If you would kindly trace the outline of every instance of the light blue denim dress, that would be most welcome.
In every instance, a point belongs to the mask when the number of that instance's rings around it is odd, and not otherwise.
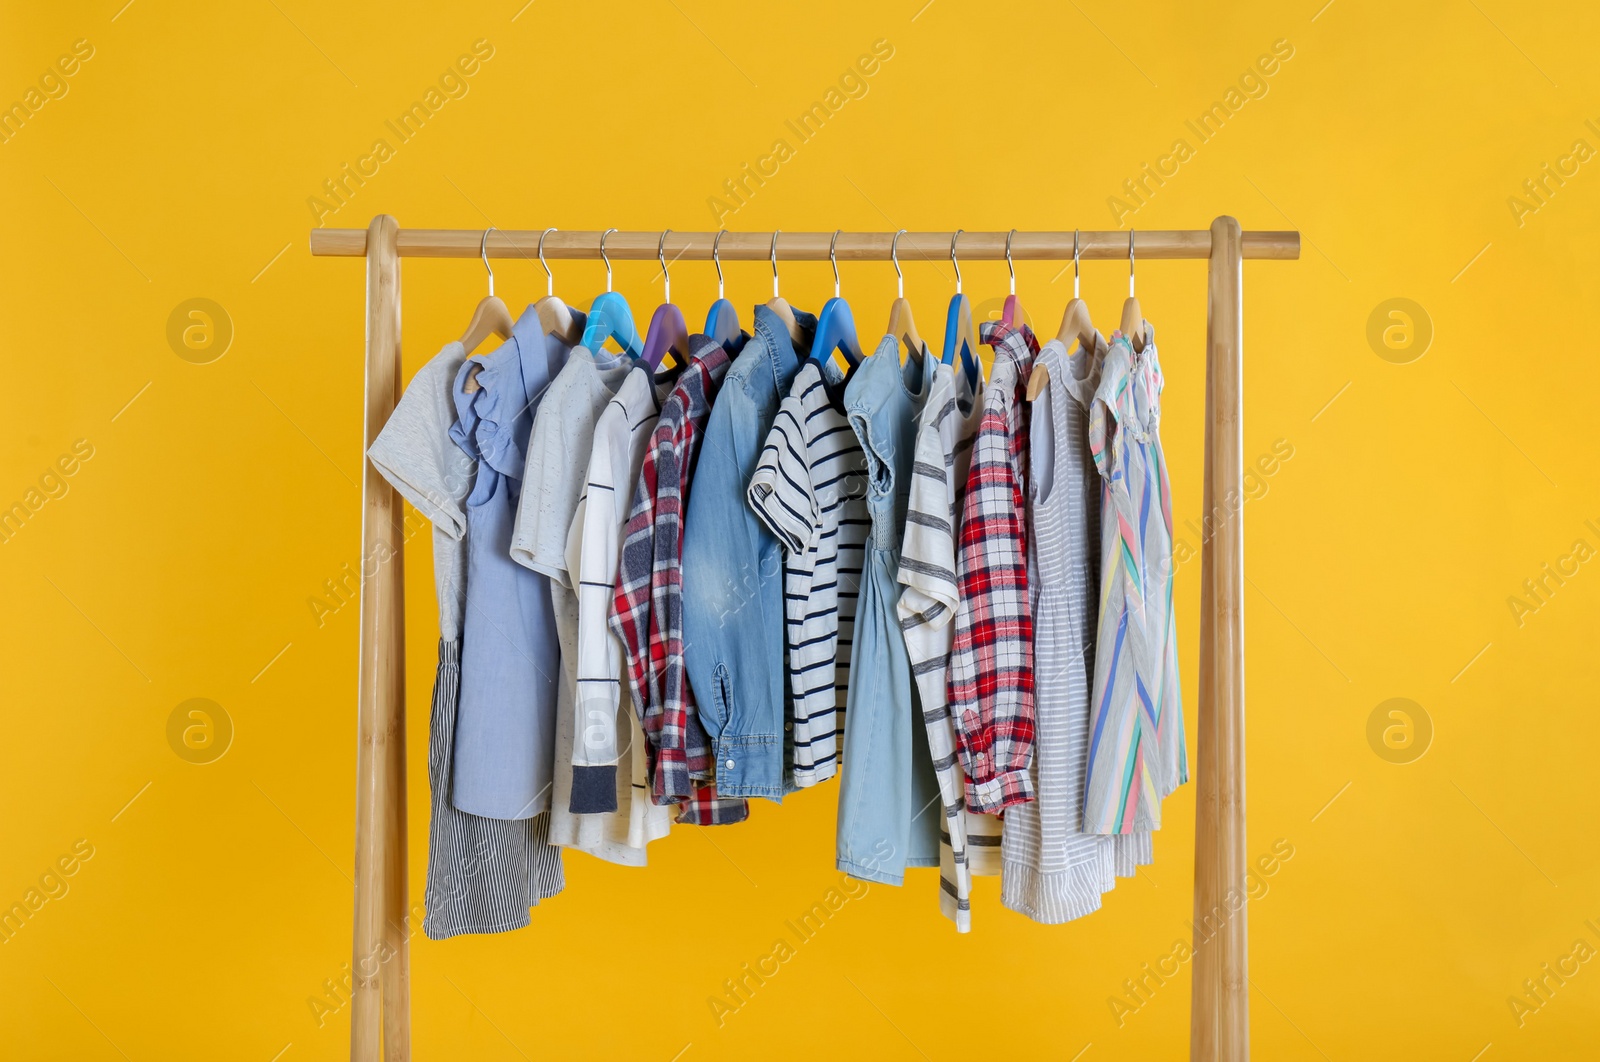
[[[527,819],[549,808],[560,653],[548,578],[511,560],[510,546],[533,417],[545,389],[571,350],[557,337],[545,333],[531,306],[517,321],[507,342],[481,359],[468,359],[457,374],[453,394],[458,418],[450,436],[477,465],[472,490],[467,499],[467,569],[459,702],[455,727],[452,801],[457,809],[490,819]],[[478,389],[469,393],[465,384],[476,367]],[[573,312],[580,328],[583,315]]]
[[[928,354],[900,363],[898,337],[886,336],[846,385],[844,409],[867,457],[868,507],[872,521],[858,603],[847,696],[837,842],[837,869],[866,880],[901,885],[906,867],[934,867],[939,864],[938,841],[943,809],[897,609],[902,587],[898,579],[901,546],[907,514],[918,417],[934,378],[925,364]]]

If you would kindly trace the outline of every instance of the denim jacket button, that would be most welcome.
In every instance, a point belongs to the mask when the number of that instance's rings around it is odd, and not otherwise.
[[[733,769],[735,766],[735,762],[733,759],[729,759],[725,762],[725,766],[730,769]]]

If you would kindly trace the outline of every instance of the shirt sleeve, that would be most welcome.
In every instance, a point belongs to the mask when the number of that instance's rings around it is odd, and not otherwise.
[[[1034,798],[1030,775],[1034,738],[1032,639],[1020,489],[1010,458],[1010,440],[1003,409],[987,409],[977,437],[964,505],[956,572],[960,596],[949,674],[949,701],[956,728],[957,751],[966,777],[966,803],[973,810],[993,815]]]
[[[449,429],[455,418],[451,389],[454,371],[441,355],[418,372],[367,453],[377,471],[440,531],[457,540],[464,536],[466,517],[463,503],[472,485],[475,463],[449,438]]]
[[[585,475],[585,469],[571,469],[563,396],[553,390],[542,401],[533,421],[510,552],[512,559],[570,589],[573,585],[566,559],[567,542],[580,491],[571,490],[573,478]]]
[[[618,805],[616,782],[619,757],[618,721],[620,669],[606,621],[619,554],[618,525],[615,513],[613,451],[608,435],[627,428],[625,417],[618,417],[619,407],[611,406],[598,426],[586,482],[569,534],[566,555],[567,569],[576,576],[578,607],[578,655],[570,812],[576,815],[617,811]]]
[[[649,649],[660,714],[642,723],[657,753],[652,797],[658,804],[691,797],[694,771],[710,771],[709,740],[699,722],[697,704],[684,661],[682,563],[685,534],[685,505],[688,495],[696,426],[687,419],[679,432],[659,437],[656,452],[652,571],[650,577]]]
[[[656,566],[655,551],[656,494],[658,450],[663,444],[660,427],[650,434],[625,527],[608,620],[609,627],[620,643],[635,712],[653,752],[658,745],[661,708],[658,678],[653,674],[651,648],[652,578]]]
[[[799,396],[791,396],[782,402],[762,450],[747,490],[747,499],[752,509],[790,554],[802,554],[814,540],[819,530],[819,507],[811,480],[805,431],[807,415]]]
[[[1117,412],[1117,398],[1122,388],[1129,385],[1121,352],[1115,350],[1106,359],[1100,383],[1089,405],[1088,437],[1091,456],[1100,476],[1108,482],[1114,478],[1120,467],[1119,453],[1121,445],[1118,429]]]
[[[694,475],[694,487],[686,516],[682,563],[683,572],[694,576],[692,584],[685,580],[683,615],[684,663],[690,686],[695,690],[700,720],[712,744],[720,790],[735,790],[750,783],[752,757],[740,754],[728,768],[729,721],[741,711],[728,678],[729,663],[748,655],[752,640],[775,630],[779,639],[777,653],[769,657],[781,700],[781,626],[766,625],[760,597],[755,593],[756,581],[767,576],[759,570],[761,524],[742,502],[756,461],[753,440],[760,438],[754,402],[740,388],[725,384],[712,408]]]
[[[953,490],[937,428],[929,424],[920,431],[915,449],[898,580],[905,588],[898,604],[899,617],[908,643],[935,635],[952,624],[959,599],[956,577],[956,541],[952,520]],[[913,659],[926,659],[930,653],[913,653]]]

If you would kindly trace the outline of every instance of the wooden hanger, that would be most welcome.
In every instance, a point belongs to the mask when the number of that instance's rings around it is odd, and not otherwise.
[[[887,334],[895,336],[905,347],[908,357],[914,356],[920,359],[925,351],[925,344],[917,330],[911,306],[904,296],[903,274],[897,256],[898,238],[907,230],[901,229],[895,233],[891,247],[891,256],[897,276],[897,297],[892,305]]]
[[[494,294],[494,275],[486,254],[486,245],[489,232],[494,231],[492,227],[485,230],[480,247],[480,254],[488,272],[489,294],[480,301],[467,328],[460,341],[466,355],[470,356],[490,335],[495,335],[504,340],[509,338],[512,333],[514,322],[505,303]],[[468,377],[462,388],[469,394],[480,390],[475,370]]]
[[[1129,294],[1123,305],[1119,328],[1123,335],[1127,337],[1135,353],[1142,353],[1147,341],[1142,310],[1135,293],[1134,256],[1134,232],[1130,228],[1129,241]]]
[[[553,227],[542,232],[539,244],[539,260],[547,275],[547,295],[536,302],[533,308],[538,317],[543,334],[556,336],[567,346],[578,344],[582,334],[570,310],[562,300],[553,294],[553,275],[544,257],[543,248],[545,238],[550,232],[559,231]]]
[[[1091,353],[1096,345],[1096,332],[1085,303],[1080,296],[1079,251],[1079,236],[1075,229],[1074,240],[1074,294],[1064,310],[1061,326],[1055,339],[1070,351],[1071,345],[1075,342]],[[1036,362],[1031,373],[1025,396],[1028,401],[1035,401],[1045,390],[1049,383],[1048,369],[1044,364]]]
[[[484,231],[480,252],[488,274],[488,295],[479,302],[467,329],[459,341],[469,357],[482,342],[492,334],[504,339],[510,337],[514,322],[505,303],[494,294],[495,286],[494,275],[486,254],[486,245],[489,232],[495,231],[493,227]]]
[[[802,345],[804,338],[791,307],[779,294],[779,282],[776,249],[778,237],[782,230],[774,230],[772,239],[770,259],[773,272],[773,297],[766,303],[766,307],[780,317],[784,324],[792,343],[798,348]]]

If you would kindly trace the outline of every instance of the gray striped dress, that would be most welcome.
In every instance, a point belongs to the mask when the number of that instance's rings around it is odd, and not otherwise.
[[[1088,412],[1107,347],[1098,334],[1093,352],[1078,347],[1069,355],[1063,343],[1054,340],[1042,348],[1035,363],[1048,369],[1050,383],[1032,407],[1028,493],[1029,586],[1034,627],[1036,741],[1031,773],[1036,800],[1007,809],[1002,844],[1002,904],[1047,925],[1072,920],[1097,910],[1118,876],[1128,876],[1152,860],[1149,831],[1115,838],[1082,833],[1082,813],[1089,734],[1090,697],[1098,599],[1099,479],[1087,444]]]
[[[430,939],[513,930],[529,924],[529,907],[562,891],[564,880],[560,850],[548,844],[549,813],[518,821],[484,818],[457,809],[452,803],[453,759],[459,699],[468,528],[464,503],[474,483],[476,464],[450,439],[449,430],[456,419],[451,387],[465,356],[460,343],[451,343],[418,371],[368,453],[374,467],[406,500],[431,521],[440,636],[429,732],[430,829],[423,929]]]
[[[500,933],[529,925],[529,907],[562,891],[564,878],[560,849],[548,843],[550,816],[548,812],[523,820],[488,819],[457,810],[451,802],[452,756],[460,676],[460,641],[441,638],[433,697],[429,747],[429,769],[432,811],[425,896],[424,933],[434,941],[464,934]]]

